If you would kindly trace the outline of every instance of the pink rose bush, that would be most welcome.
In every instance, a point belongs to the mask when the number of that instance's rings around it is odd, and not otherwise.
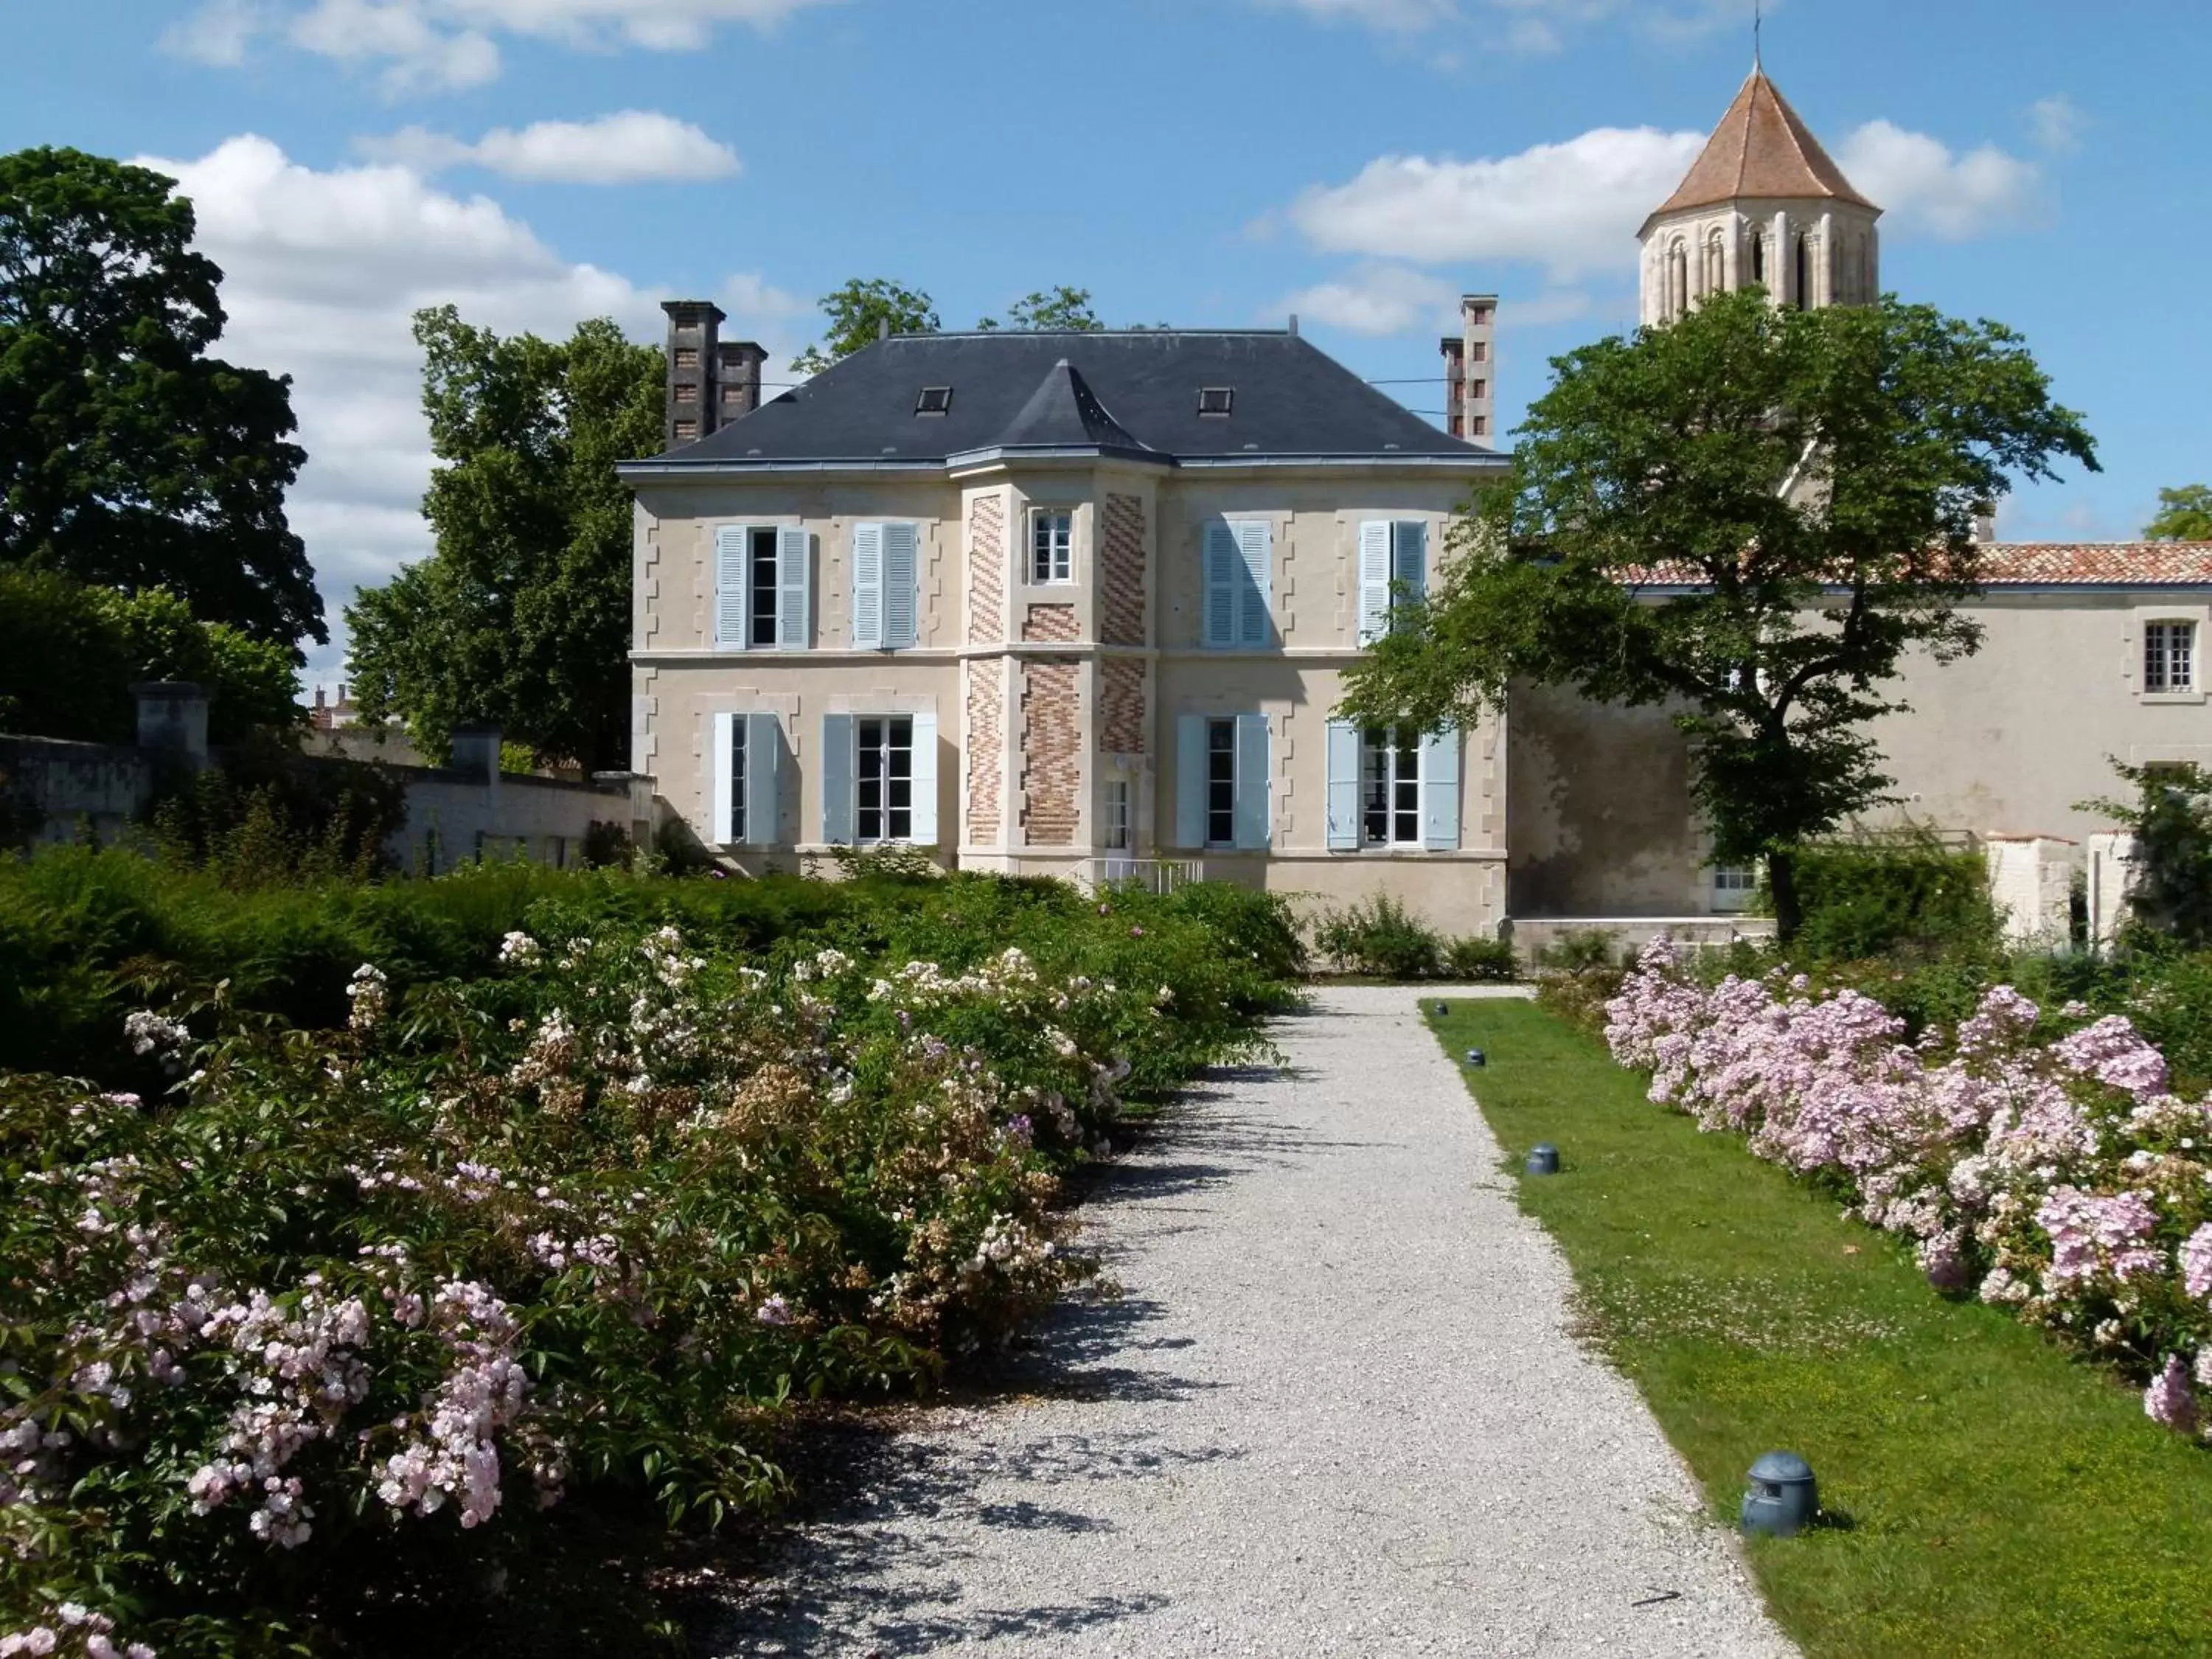
[[[2194,1389],[2212,1385],[2212,1103],[2169,1093],[2166,1060],[2125,1018],[2106,1017],[2051,1036],[2039,1006],[2009,986],[1990,989],[1970,1018],[1907,1043],[1905,1023],[1856,990],[1815,996],[1802,975],[1698,984],[1665,939],[1649,948],[1607,1008],[1606,1037],[1616,1061],[1650,1072],[1650,1099],[1688,1112],[1704,1129],[1742,1132],[1754,1154],[1843,1191],[1857,1218],[1909,1241],[1934,1285],[1976,1296],[2108,1357],[2148,1384],[2143,1408],[2154,1419],[2182,1431],[2211,1431]],[[2082,1021],[2085,1011],[2069,1006],[2057,1023]]]
[[[352,977],[344,1028],[315,1034],[222,1025],[220,1003],[133,1015],[118,1043],[173,1063],[171,1096],[146,1102],[59,1077],[0,1074],[0,1654],[229,1652],[196,1621],[294,1635],[378,1601],[386,1576],[472,1584],[581,1495],[630,1493],[675,1521],[774,1504],[789,1486],[770,1454],[787,1401],[925,1385],[962,1356],[996,1349],[1091,1269],[1058,1201],[1062,1172],[1103,1150],[1136,1055],[1156,1080],[1238,1048],[1231,1011],[1261,981],[1224,968],[1209,927],[1157,922],[1139,942],[1117,915],[1095,971],[1047,970],[1020,948],[969,948],[963,965],[807,946],[748,957],[702,948],[676,929],[559,921],[505,939],[494,978],[400,993],[371,965]]]

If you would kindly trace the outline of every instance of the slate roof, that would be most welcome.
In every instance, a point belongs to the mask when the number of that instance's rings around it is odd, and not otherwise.
[[[1858,193],[1761,68],[1754,67],[1676,191],[1650,216],[1655,218],[1682,210],[1717,205],[1740,198],[1833,198],[1876,210],[1875,205]]]
[[[1124,455],[1172,465],[1273,460],[1412,460],[1479,469],[1504,457],[1444,434],[1297,335],[1282,331],[1155,331],[1086,332],[982,332],[898,336],[872,344],[700,441],[636,467],[649,473],[695,465],[720,469],[813,464],[943,466],[948,460],[1071,452]],[[933,386],[951,387],[950,406],[941,416],[916,413],[919,392]],[[1200,416],[1200,391],[1214,386],[1233,389],[1230,414]]]

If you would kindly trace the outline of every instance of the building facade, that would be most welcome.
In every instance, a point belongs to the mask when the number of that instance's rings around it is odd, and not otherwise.
[[[1427,735],[1361,730],[1332,717],[1346,673],[1393,611],[1446,566],[1452,514],[1508,464],[1492,448],[1497,296],[1474,294],[1444,344],[1449,432],[1432,428],[1288,331],[955,334],[884,338],[777,398],[760,398],[758,347],[722,347],[711,305],[671,303],[667,453],[622,470],[636,494],[634,763],[699,842],[735,871],[800,868],[838,848],[910,844],[953,867],[1098,879],[1198,873],[1338,902],[1385,892],[1453,933],[1486,933],[1510,921],[1529,939],[1577,921],[1725,923],[1749,902],[1754,872],[1715,865],[1689,795],[1689,751],[1664,710],[1625,710],[1528,689],[1474,730]],[[2113,788],[2110,761],[2212,760],[2202,644],[2212,617],[2212,544],[2008,545],[1984,538],[1984,649],[1960,664],[1908,661],[1901,713],[1877,731],[1900,800],[1883,815],[1998,846],[2023,895],[2064,891],[2063,866],[2087,866],[2098,817],[2078,804]],[[1870,303],[1880,293],[1878,208],[1858,193],[1761,70],[1753,70],[1688,175],[1639,233],[1642,317],[1663,327],[1712,293],[1759,285],[1783,306]]]
[[[1332,719],[1344,671],[1446,556],[1445,527],[1475,484],[1503,474],[1504,457],[1441,434],[1287,331],[940,335],[882,340],[709,437],[623,470],[637,496],[635,762],[704,845],[739,871],[799,867],[838,847],[930,846],[947,866],[1097,879],[1176,869],[1340,901],[1387,889],[1459,932],[1493,930],[1505,907],[1503,724],[1427,736],[1364,732]]]

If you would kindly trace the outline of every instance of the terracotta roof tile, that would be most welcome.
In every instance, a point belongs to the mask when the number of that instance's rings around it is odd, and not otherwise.
[[[1981,561],[1981,585],[1985,588],[2042,586],[2212,586],[2212,541],[2139,541],[2115,543],[1993,543],[1984,545]],[[1637,586],[1684,586],[1697,585],[1697,573],[1691,566],[1666,564],[1631,573],[1630,581]]]
[[[1654,218],[1678,210],[1715,205],[1740,198],[1832,198],[1880,210],[1857,192],[1761,69],[1754,68],[1674,194],[1653,214]]]
[[[2112,543],[1996,543],[1989,544],[1984,553],[1983,580],[1985,586],[2039,585],[2137,585],[2212,584],[2212,542],[2140,541]]]

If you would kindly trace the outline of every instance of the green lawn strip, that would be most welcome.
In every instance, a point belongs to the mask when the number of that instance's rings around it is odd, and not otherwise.
[[[1840,1201],[1750,1156],[1738,1136],[1701,1133],[1688,1118],[1646,1100],[1644,1079],[1614,1066],[1601,1045],[1529,1003],[1456,1001],[1432,1026],[1450,1055],[1482,1047],[1487,1066],[1465,1073],[1514,1170],[1539,1140],[1561,1148],[1560,1176],[1521,1178],[1521,1202],[1562,1244],[1573,1269],[1590,1336],[1638,1387],[1702,1485],[1715,1515],[1733,1521],[1748,1466],[1762,1450],[1787,1448],[1807,1457],[1839,1523],[1787,1540],[1751,1540],[1749,1555],[1775,1617],[1809,1656],[2026,1656],[2034,1645],[2066,1659],[2212,1653],[2212,1456],[2144,1419],[2137,1395],[1995,1309],[1938,1296],[1893,1240],[1839,1216]]]

